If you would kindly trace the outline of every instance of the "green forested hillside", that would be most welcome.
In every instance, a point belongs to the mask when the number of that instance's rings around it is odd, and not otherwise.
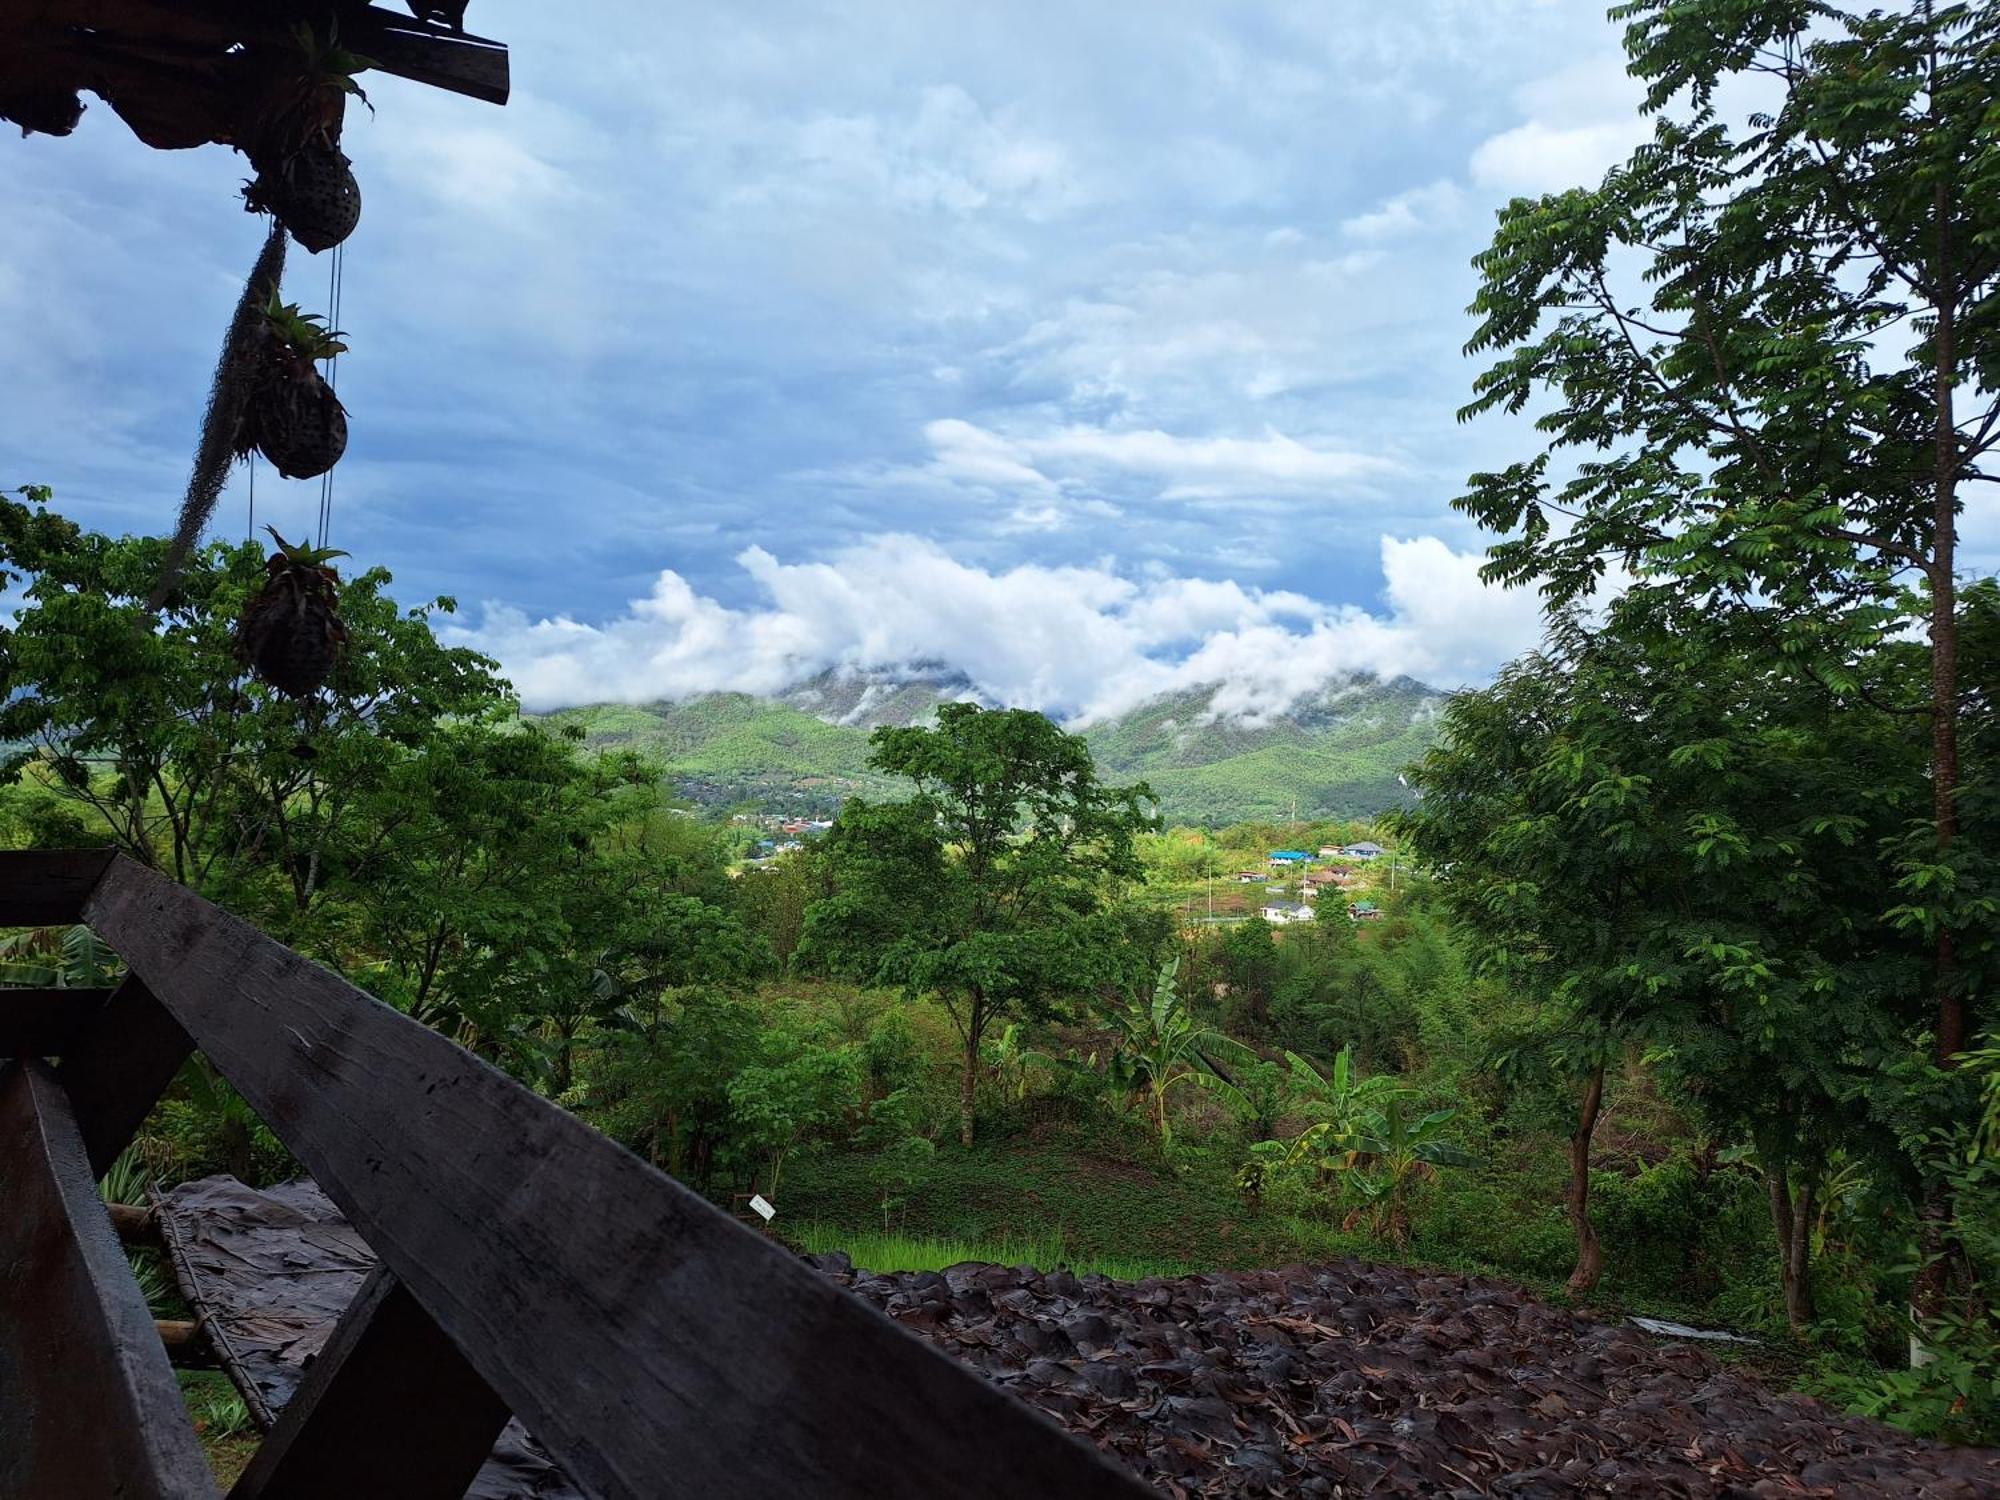
[[[1429,744],[1440,693],[1408,679],[1351,678],[1261,723],[1211,718],[1215,688],[1164,696],[1084,733],[1107,778],[1150,781],[1170,822],[1218,823],[1289,816],[1368,816],[1396,803],[1404,796],[1396,775]],[[559,711],[551,719],[582,726],[591,744],[638,750],[667,765],[685,796],[716,808],[747,803],[782,811],[828,811],[849,794],[890,794],[890,784],[867,771],[868,734],[878,722],[909,723],[939,702],[965,694],[964,684],[950,680],[866,681],[826,677],[775,700],[730,693],[646,706],[602,705]]]
[[[786,704],[739,694],[724,694],[649,706],[602,705],[559,711],[550,720],[582,726],[590,745],[635,750],[667,766],[683,796],[711,808],[751,803],[777,811],[828,812],[855,792],[875,795],[890,791],[890,782],[867,771],[868,729],[832,724]]]
[[[1158,699],[1110,723],[1085,731],[1095,757],[1107,776],[1127,780],[1145,778],[1160,796],[1169,822],[1212,823],[1291,817],[1366,817],[1397,804],[1406,796],[1397,774],[1430,744],[1441,693],[1411,680],[1357,678],[1333,684],[1262,724],[1210,719],[1215,690],[1203,689]]]

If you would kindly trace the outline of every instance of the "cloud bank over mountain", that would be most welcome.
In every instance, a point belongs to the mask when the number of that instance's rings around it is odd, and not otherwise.
[[[1109,558],[1089,565],[980,567],[916,536],[877,536],[814,562],[787,562],[758,545],[737,555],[759,601],[742,607],[721,603],[669,569],[615,618],[592,623],[561,615],[534,618],[504,603],[488,603],[475,621],[446,628],[446,638],[498,657],[533,710],[605,701],[645,702],[727,690],[768,696],[827,668],[881,669],[922,662],[959,671],[986,697],[1084,724],[1114,716],[1163,693],[1219,682],[1215,713],[1256,724],[1340,674],[1407,675],[1445,687],[1480,679],[1538,639],[1540,606],[1531,592],[1499,590],[1479,581],[1479,554],[1456,551],[1435,537],[1382,538],[1380,606],[1326,604],[1296,592],[1172,574],[1156,567],[1125,570]]]

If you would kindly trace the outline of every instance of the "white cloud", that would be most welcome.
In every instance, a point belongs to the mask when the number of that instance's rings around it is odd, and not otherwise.
[[[1194,499],[1306,489],[1342,493],[1367,492],[1368,481],[1400,474],[1403,466],[1392,460],[1339,447],[1326,440],[1302,441],[1269,428],[1259,438],[1186,438],[1157,430],[1117,431],[1072,425],[1044,435],[1021,439],[1021,447],[1039,462],[1070,463],[1085,467],[1101,466],[1155,477],[1163,482],[1162,499]]]
[[[1087,200],[1067,153],[1060,143],[1018,126],[1005,112],[991,114],[961,86],[949,84],[922,88],[910,114],[819,113],[800,122],[779,137],[768,175],[737,182],[730,196],[740,203],[816,197],[828,191],[898,211],[966,216],[1004,207],[1033,220],[1057,215]]]
[[[604,700],[643,701],[721,691],[772,693],[830,666],[872,670],[939,661],[966,674],[983,695],[1079,722],[1110,716],[1174,689],[1218,683],[1217,712],[1251,721],[1275,713],[1340,673],[1409,674],[1444,686],[1478,680],[1535,642],[1541,625],[1533,594],[1500,592],[1477,579],[1478,559],[1431,537],[1382,540],[1383,610],[1327,605],[1293,592],[1259,590],[1228,580],[1125,574],[1110,560],[1091,566],[981,569],[917,538],[887,534],[814,563],[786,563],[757,546],[736,559],[762,595],[754,607],[732,608],[697,593],[678,573],[663,570],[647,598],[631,601],[623,615],[595,626],[564,617],[535,620],[504,604],[488,604],[477,627],[446,626],[445,637],[498,656],[532,709]]]
[[[1391,239],[1435,228],[1452,221],[1459,212],[1464,199],[1462,191],[1450,180],[1441,180],[1429,185],[1404,191],[1388,199],[1379,208],[1344,221],[1342,228],[1349,236],[1368,241]]]
[[[1481,188],[1513,194],[1533,195],[1593,184],[1651,134],[1651,123],[1637,113],[1643,90],[1626,72],[1623,58],[1614,53],[1579,62],[1520,87],[1514,96],[1527,121],[1481,142],[1468,163],[1473,182]]]
[[[1398,460],[1351,450],[1330,439],[1300,439],[1270,428],[1256,438],[1180,436],[1156,429],[1120,430],[1073,424],[1033,433],[1003,434],[957,418],[932,421],[923,429],[934,456],[915,476],[909,469],[889,469],[863,478],[899,484],[924,476],[983,494],[1016,496],[1015,523],[1032,516],[1038,528],[1059,525],[1067,501],[1101,516],[1119,511],[1089,490],[1093,477],[1129,477],[1144,482],[1162,502],[1249,499],[1278,495],[1372,495],[1375,482],[1402,475],[1404,467]]]
[[[1594,185],[1610,167],[1623,160],[1650,132],[1641,122],[1620,120],[1582,126],[1556,127],[1535,120],[1484,141],[1474,152],[1469,169],[1479,186],[1519,195],[1535,195]]]

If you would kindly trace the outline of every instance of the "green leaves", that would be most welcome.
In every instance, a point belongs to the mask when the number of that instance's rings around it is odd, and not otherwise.
[[[285,304],[275,286],[261,313],[272,333],[304,361],[315,362],[332,358],[347,351],[344,333],[327,328],[323,315],[302,313],[299,304]],[[293,550],[280,540],[289,556]]]

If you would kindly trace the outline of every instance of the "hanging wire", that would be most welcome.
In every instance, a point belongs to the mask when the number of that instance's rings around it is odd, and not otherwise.
[[[246,542],[254,540],[255,524],[255,491],[256,457],[254,451],[245,457],[248,467],[248,502],[246,522]]]
[[[340,326],[344,262],[344,244],[336,244],[329,253],[329,279],[327,329],[337,331]],[[333,493],[333,469],[329,468],[321,477],[321,491],[319,503],[317,545],[322,548],[328,545]],[[325,361],[323,377],[330,391],[337,390],[337,353]]]

